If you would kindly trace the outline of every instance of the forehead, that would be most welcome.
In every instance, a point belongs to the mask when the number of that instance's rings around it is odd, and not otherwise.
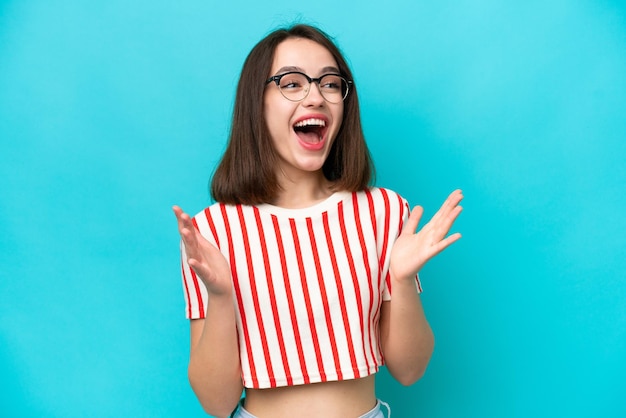
[[[321,70],[328,67],[332,67],[337,68],[338,66],[330,51],[321,45],[308,39],[296,38],[291,38],[283,41],[276,47],[271,72],[274,74],[284,67],[297,67],[312,76],[318,75]]]

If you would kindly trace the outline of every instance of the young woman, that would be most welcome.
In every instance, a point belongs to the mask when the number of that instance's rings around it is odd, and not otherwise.
[[[370,186],[372,166],[361,128],[357,91],[345,59],[327,35],[312,26],[298,25],[271,33],[253,48],[243,67],[237,91],[231,134],[227,149],[212,179],[212,194],[216,202],[193,218],[174,206],[182,242],[182,268],[187,314],[191,321],[191,352],[188,372],[191,385],[206,412],[215,416],[274,418],[311,417],[384,417],[375,393],[374,375],[384,363],[399,382],[407,386],[421,378],[433,350],[433,335],[421,307],[418,273],[427,261],[461,237],[458,233],[447,236],[460,211],[461,191],[454,191],[435,215],[419,232],[415,232],[423,211],[419,206],[410,211],[406,200],[390,190]]]

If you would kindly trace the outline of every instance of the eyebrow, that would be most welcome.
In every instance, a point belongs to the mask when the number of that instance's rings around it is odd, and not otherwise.
[[[276,74],[280,74],[293,71],[297,71],[300,72],[305,73],[304,69],[301,68],[296,66],[284,66],[279,69],[276,73]],[[321,69],[321,74],[329,73],[330,72],[340,74],[340,70],[336,67],[332,66],[326,66]]]

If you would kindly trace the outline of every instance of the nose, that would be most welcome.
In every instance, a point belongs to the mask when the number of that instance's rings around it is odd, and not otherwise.
[[[309,89],[307,94],[302,103],[306,106],[319,106],[324,104],[325,100],[322,94],[321,95],[321,90],[318,82],[313,81],[309,85]]]

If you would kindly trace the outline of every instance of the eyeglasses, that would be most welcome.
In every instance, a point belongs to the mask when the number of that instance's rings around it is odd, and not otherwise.
[[[312,78],[303,73],[294,71],[273,76],[266,80],[266,85],[272,82],[275,82],[283,96],[287,99],[294,102],[299,102],[307,97],[311,89],[311,83],[315,82],[319,85],[319,90],[324,99],[331,103],[339,103],[347,97],[353,82],[338,74],[331,73],[322,75],[318,78]]]

